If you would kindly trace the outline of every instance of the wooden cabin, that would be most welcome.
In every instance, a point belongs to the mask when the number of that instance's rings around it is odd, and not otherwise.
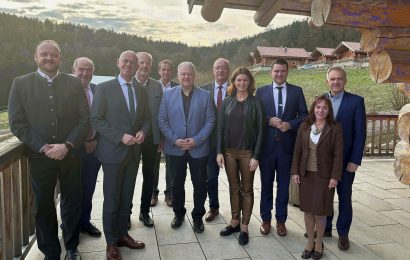
[[[311,56],[312,61],[319,62],[327,62],[335,60],[338,57],[332,53],[336,49],[330,48],[323,48],[317,47],[315,50],[310,53],[310,58]]]
[[[285,59],[288,63],[290,68],[294,68],[301,65],[305,64],[310,58],[309,53],[303,48],[297,48],[277,47],[273,47],[257,46],[255,51],[253,53],[253,65],[271,66],[271,65],[276,59],[281,58]]]
[[[351,60],[356,61],[361,60],[368,57],[368,53],[361,50],[359,42],[352,42],[342,41],[334,50],[332,53],[336,58],[338,60]]]

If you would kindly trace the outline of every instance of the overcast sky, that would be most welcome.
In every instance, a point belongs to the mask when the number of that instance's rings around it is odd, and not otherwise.
[[[192,46],[201,45],[201,46],[210,45],[217,42],[234,38],[241,38],[261,32],[267,29],[256,25],[253,19],[254,11],[228,9],[224,10],[220,19],[214,23],[207,23],[200,14],[201,6],[194,6],[192,14],[188,13],[187,0],[135,0],[107,1],[97,0],[93,1],[79,0],[26,0],[8,1],[1,0],[0,12],[12,13],[23,16],[53,19],[60,21],[68,21],[78,24],[85,24],[95,28],[108,28],[118,32],[124,32],[141,36],[151,37],[155,40],[181,41]],[[278,14],[267,28],[276,28],[290,23],[296,20],[305,19],[305,17],[282,14]]]

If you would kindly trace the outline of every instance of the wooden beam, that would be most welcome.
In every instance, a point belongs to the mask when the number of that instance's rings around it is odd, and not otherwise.
[[[370,52],[379,52],[385,49],[391,49],[405,51],[410,51],[410,28],[397,28],[385,27],[381,27],[376,29],[361,29],[361,47],[363,51]]]
[[[339,0],[312,0],[311,11],[312,22],[317,26],[321,26],[327,24],[345,26],[359,28],[376,28],[381,26],[381,25],[389,27],[410,27],[410,21],[409,17],[410,11],[410,5],[408,0],[392,0],[388,1],[382,0],[357,0],[353,1]]]
[[[224,8],[225,2],[225,0],[205,0],[202,7],[201,12],[202,17],[207,21],[210,22],[214,22],[218,20],[220,18]]]
[[[378,53],[374,53],[370,56],[369,63],[369,73],[372,80],[377,83],[410,83],[410,52],[406,51],[399,51],[386,49]]]
[[[285,0],[264,0],[261,4],[258,9],[254,15],[254,20],[256,24],[262,27],[266,27],[283,7],[285,2]]]

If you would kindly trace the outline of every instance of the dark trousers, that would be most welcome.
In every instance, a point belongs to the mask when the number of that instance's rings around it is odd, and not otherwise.
[[[205,208],[204,206],[206,198],[206,190],[207,192],[206,183],[207,175],[206,171],[207,157],[193,158],[187,151],[181,156],[170,156],[172,163],[171,163],[174,175],[172,186],[173,200],[173,211],[177,217],[182,217],[186,214],[185,201],[185,185],[187,165],[188,163],[194,190],[193,196],[194,202],[194,207],[192,213],[192,219],[201,219],[205,213]]]
[[[164,155],[165,159],[166,173],[165,171],[166,189],[164,190],[164,194],[172,198],[171,188],[172,182],[172,176],[170,159],[168,155]],[[154,170],[153,189],[153,195],[154,195],[158,196],[159,192],[158,186],[159,180],[159,170],[161,155],[161,153],[158,153],[158,157],[156,158],[158,162],[158,170]]]
[[[140,213],[149,213],[150,209],[150,203],[152,195],[153,183],[155,172],[156,170],[159,171],[159,160],[156,166],[156,159],[158,155],[158,145],[154,145],[153,141],[152,136],[148,136],[141,145],[142,149],[141,151],[142,155],[142,165],[143,181],[141,194],[141,198]]]
[[[229,187],[231,208],[232,219],[239,220],[242,212],[242,224],[247,225],[249,224],[254,202],[254,194],[253,190],[254,176],[254,172],[249,171],[249,165],[252,155],[251,151],[226,148],[224,155],[226,171],[229,183]]]
[[[128,231],[128,224],[129,214],[134,192],[136,178],[139,165],[139,160],[137,160],[130,149],[122,163],[116,164],[102,164],[104,174],[103,189],[104,193],[103,214],[103,223],[104,233],[107,244],[112,245],[117,243],[118,239],[126,235]]]
[[[82,211],[80,223],[80,226],[85,226],[90,223],[92,207],[92,199],[95,189],[98,174],[101,164],[98,159],[93,152],[89,154],[85,154],[82,158],[82,163],[81,161],[82,169],[81,167],[82,181],[83,194],[82,205]]]
[[[209,207],[215,209],[219,209],[218,189],[218,185],[219,167],[216,161],[216,155],[217,157],[216,148],[211,148],[208,156],[207,169],[207,181],[208,189]]]
[[[58,226],[54,195],[55,187],[58,179],[60,184],[61,200],[60,199],[63,237],[66,250],[75,250],[79,243],[79,225],[81,213],[81,199],[82,195],[79,189],[81,186],[81,168],[80,159],[67,156],[62,160],[54,160],[46,158],[29,158],[30,168],[30,179],[35,198],[36,211],[35,215],[37,243],[40,250],[48,259],[60,259],[61,249],[58,237]]]
[[[271,221],[272,217],[271,211],[273,208],[273,186],[275,179],[276,174],[277,189],[276,200],[275,199],[276,212],[275,217],[278,222],[286,222],[287,216],[287,206],[289,198],[290,171],[292,159],[292,154],[288,154],[283,151],[281,142],[277,142],[274,147],[272,153],[263,155],[260,161],[261,183],[261,192],[260,213],[263,221]]]
[[[339,203],[338,202],[339,209],[339,213],[336,224],[337,231],[340,236],[348,236],[349,232],[352,221],[353,210],[352,209],[352,187],[355,177],[355,173],[350,173],[344,170],[342,176],[341,180],[337,186],[337,191]],[[326,227],[325,230],[331,232],[332,228],[333,215],[327,217]]]

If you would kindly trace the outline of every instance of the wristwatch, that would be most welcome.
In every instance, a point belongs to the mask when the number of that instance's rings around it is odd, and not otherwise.
[[[64,143],[67,149],[70,150],[74,148],[74,147],[71,143],[67,142]]]

